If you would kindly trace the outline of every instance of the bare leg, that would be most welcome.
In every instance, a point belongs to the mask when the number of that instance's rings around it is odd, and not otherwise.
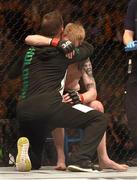
[[[112,169],[120,171],[126,171],[128,168],[129,167],[125,164],[119,164],[114,161],[110,159],[107,153],[106,144],[106,133],[105,133],[97,149],[99,162],[99,166],[103,169]]]
[[[106,144],[106,133],[105,133],[99,145],[98,144],[97,153],[98,151],[99,166],[103,169],[112,169],[120,171],[126,171],[128,168],[129,167],[125,164],[119,164],[109,158],[107,151]],[[93,108],[102,112],[104,112],[104,109],[102,103],[98,101],[94,101],[89,104],[87,105]]]
[[[52,136],[53,136],[56,149],[57,153],[57,164],[55,168],[57,170],[66,170],[65,160],[64,147],[64,128],[56,128],[56,129],[52,131]]]

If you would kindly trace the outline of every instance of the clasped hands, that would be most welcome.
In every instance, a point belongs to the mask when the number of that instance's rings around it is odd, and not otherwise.
[[[67,90],[67,92],[64,96],[63,94],[63,102],[72,104],[73,105],[81,103],[84,103],[84,99],[83,95],[74,90]]]

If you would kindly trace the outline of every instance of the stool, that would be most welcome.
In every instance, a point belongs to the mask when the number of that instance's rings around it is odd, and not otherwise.
[[[75,143],[80,142],[83,135],[83,130],[81,129],[76,129],[77,135],[74,136],[70,135],[72,136],[68,135],[67,130],[69,129],[65,129],[65,135],[64,139],[65,137],[64,142],[64,148],[65,154],[67,157],[69,150],[69,144],[71,143]]]

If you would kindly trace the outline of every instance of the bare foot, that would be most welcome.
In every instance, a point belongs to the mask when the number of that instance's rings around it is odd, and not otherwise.
[[[57,167],[56,165],[54,169],[56,170],[65,171],[66,169],[66,167],[65,163],[57,163]]]
[[[109,159],[109,160],[102,161],[102,163],[100,160],[99,166],[100,164],[100,168],[105,169],[111,169],[119,171],[127,171],[128,167],[128,165],[124,164],[119,164],[115,162],[114,161]]]

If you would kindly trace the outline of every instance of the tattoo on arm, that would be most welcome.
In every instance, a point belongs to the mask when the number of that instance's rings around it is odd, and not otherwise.
[[[83,69],[87,74],[88,76],[92,76],[92,66],[90,60],[86,60],[84,64]]]
[[[89,90],[91,88],[95,88],[95,83],[90,83],[85,85],[87,90]]]
[[[89,90],[91,88],[96,88],[96,85],[94,77],[93,78],[92,65],[90,60],[88,57],[88,59],[82,62],[81,65],[82,76],[84,84],[86,89]]]

